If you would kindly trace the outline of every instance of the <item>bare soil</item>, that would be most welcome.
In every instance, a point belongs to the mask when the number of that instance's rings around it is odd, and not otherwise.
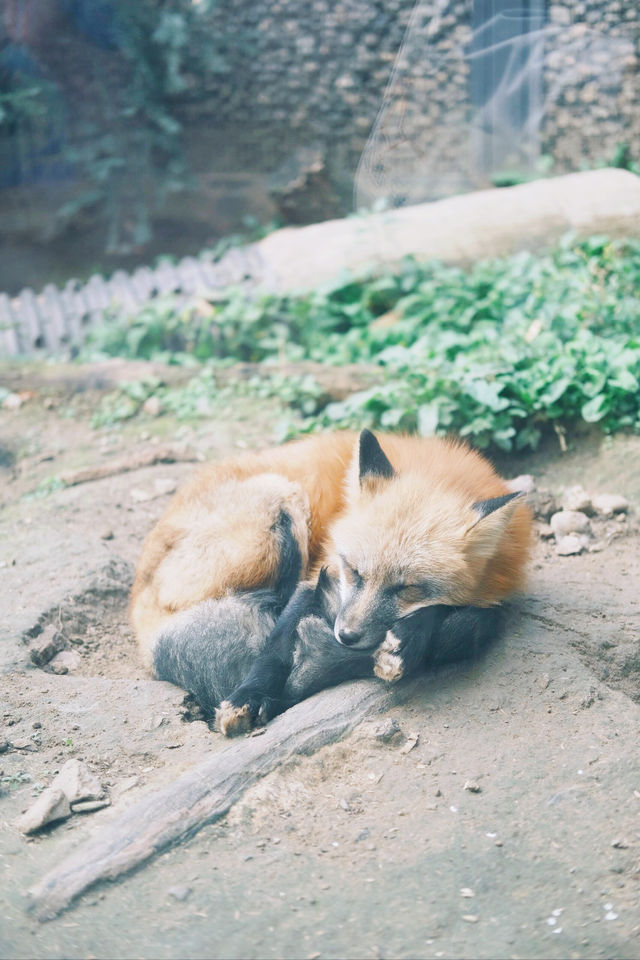
[[[25,892],[65,855],[147,791],[155,790],[224,745],[177,688],[148,679],[139,665],[127,617],[128,590],[142,538],[167,505],[171,488],[194,470],[194,462],[270,442],[278,412],[266,401],[244,401],[218,421],[183,425],[162,416],[95,431],[89,422],[102,391],[119,378],[135,378],[125,363],[101,379],[94,370],[0,369],[0,379],[23,397],[20,407],[0,410],[0,556],[2,711],[0,734],[0,957],[119,957],[511,957],[632,958],[640,954],[640,589],[640,540],[636,513],[593,521],[592,552],[560,558],[551,539],[537,540],[528,594],[512,605],[505,633],[482,661],[427,674],[420,694],[390,712],[400,731],[385,743],[372,719],[341,742],[309,756],[295,756],[246,792],[227,817],[124,879],[94,887],[58,919],[42,925],[25,911]],[[525,458],[508,458],[499,465],[506,475],[529,473],[554,493],[578,482],[591,492],[615,492],[640,505],[640,439],[589,435]],[[26,840],[13,824],[70,756],[81,758],[104,781],[111,807],[72,818]],[[48,624],[54,624],[67,650],[77,653],[74,667],[62,676],[32,662],[31,653]],[[61,475],[108,464],[120,473],[62,488]],[[161,445],[174,450],[177,461],[123,471]]]

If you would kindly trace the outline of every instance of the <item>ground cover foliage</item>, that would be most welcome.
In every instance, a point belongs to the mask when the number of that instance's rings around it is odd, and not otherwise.
[[[577,420],[600,424],[605,431],[640,429],[640,241],[594,237],[580,241],[567,236],[554,250],[543,254],[524,252],[464,268],[406,260],[397,271],[360,280],[345,278],[332,288],[302,297],[264,296],[252,299],[234,290],[220,302],[197,301],[187,305],[171,300],[150,304],[132,317],[109,317],[84,350],[84,357],[111,356],[206,364],[186,386],[168,388],[154,382],[132,384],[107,399],[95,418],[98,425],[138,415],[149,396],[156,395],[161,408],[184,418],[213,415],[217,403],[228,403],[235,389],[278,398],[291,413],[282,431],[283,435],[340,427],[417,431],[423,435],[458,433],[478,446],[507,450],[535,448],[547,427],[565,428]],[[380,383],[331,403],[311,376],[284,376],[277,366],[305,360],[335,365],[366,364],[380,371]],[[227,375],[222,386],[216,371],[236,362],[260,362],[266,374],[233,386]]]

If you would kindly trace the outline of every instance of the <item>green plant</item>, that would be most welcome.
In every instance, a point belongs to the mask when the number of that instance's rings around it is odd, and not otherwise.
[[[338,403],[328,403],[317,385],[282,377],[277,371],[247,388],[278,396],[297,413],[289,432],[309,431],[327,427],[376,427],[417,431],[424,435],[457,432],[483,447],[493,445],[505,450],[535,447],[548,424],[581,421],[600,424],[605,431],[640,428],[640,242],[594,237],[580,241],[568,236],[556,249],[541,256],[522,252],[504,259],[479,263],[467,270],[434,262],[420,265],[408,259],[396,273],[357,281],[347,277],[332,289],[302,297],[265,297],[253,301],[234,290],[223,303],[183,306],[169,300],[129,318],[111,318],[89,348],[111,355],[184,360],[189,351],[210,362],[311,360],[339,365],[362,363],[379,367],[381,384],[353,394]],[[210,410],[212,393],[220,394],[214,367],[199,382],[165,393],[163,403]]]

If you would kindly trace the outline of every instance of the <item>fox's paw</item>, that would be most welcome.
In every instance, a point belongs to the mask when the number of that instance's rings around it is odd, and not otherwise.
[[[234,706],[229,700],[222,701],[216,711],[214,729],[225,736],[230,737],[241,735],[250,731],[253,725],[253,719],[251,710],[249,704],[245,704],[241,706]]]
[[[401,679],[404,673],[404,662],[402,657],[399,652],[400,650],[401,641],[394,635],[392,631],[388,631],[383,642],[376,651],[374,657],[374,674],[385,682],[392,683]]]

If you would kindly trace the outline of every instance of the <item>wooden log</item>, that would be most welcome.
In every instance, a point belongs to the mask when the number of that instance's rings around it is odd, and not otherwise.
[[[165,447],[139,451],[134,455],[96,466],[68,472],[62,474],[61,479],[66,486],[73,486],[114,476],[163,463],[190,462],[198,462],[196,453]]]
[[[615,237],[637,235],[640,230],[640,178],[628,171],[617,169],[601,169],[538,181],[502,189],[491,189],[362,217],[328,221],[300,228],[288,228],[274,232],[256,244],[265,265],[275,275],[278,290],[288,293],[306,290],[334,282],[345,269],[356,275],[372,270],[389,269],[409,254],[420,260],[438,259],[448,263],[463,264],[507,255],[520,249],[533,249],[553,244],[570,230],[583,238],[591,234],[603,234]]]
[[[248,788],[294,754],[310,754],[345,735],[367,716],[409,696],[423,680],[419,678],[392,689],[374,680],[357,681],[324,691],[297,705],[270,723],[263,735],[232,743],[196,766],[167,787],[146,796],[108,825],[104,826],[29,890],[28,908],[41,920],[52,919],[68,906],[74,899],[98,881],[115,878],[141,865],[171,844],[179,842],[193,835],[202,827],[222,817]]]

